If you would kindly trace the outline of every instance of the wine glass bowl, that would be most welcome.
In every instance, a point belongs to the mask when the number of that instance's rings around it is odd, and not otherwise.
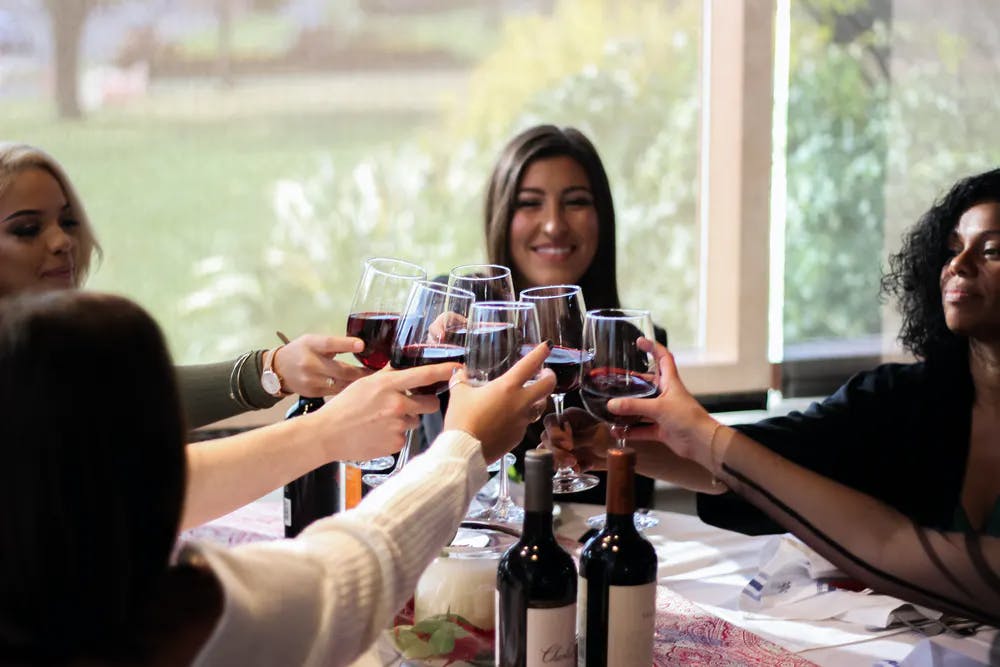
[[[366,261],[364,270],[356,290],[347,324],[347,335],[360,338],[365,344],[364,349],[354,355],[367,368],[378,371],[389,362],[390,351],[401,314],[414,282],[426,279],[426,272],[418,265],[398,259],[377,257]]]
[[[510,269],[502,265],[488,264],[469,264],[455,267],[449,273],[448,285],[457,287],[470,291],[474,294],[476,301],[514,301],[514,289]]]
[[[601,309],[588,312],[585,319],[584,346],[588,357],[582,365],[581,384],[581,398],[588,411],[599,419],[608,423],[616,437],[618,447],[624,447],[628,428],[641,420],[638,416],[613,414],[607,408],[608,401],[615,398],[651,398],[658,395],[658,367],[652,355],[639,347],[639,338],[654,340],[654,332],[649,310]]]

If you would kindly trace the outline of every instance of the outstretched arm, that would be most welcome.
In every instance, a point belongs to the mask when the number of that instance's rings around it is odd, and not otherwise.
[[[697,405],[680,380],[670,352],[658,347],[656,351],[666,383],[665,392],[653,400],[619,399],[609,402],[609,410],[623,414],[638,414],[653,419],[656,425],[638,429],[636,437],[651,437],[667,444],[674,452],[713,471],[722,482],[752,502],[839,567],[874,588],[910,601],[996,625],[1000,619],[1000,539],[943,532],[917,525],[908,518],[880,501],[794,464],[742,434],[715,421]]]
[[[181,529],[191,528],[235,509],[330,461],[374,458],[397,451],[402,447],[405,431],[418,425],[420,415],[436,410],[438,404],[434,396],[408,396],[406,390],[449,379],[456,365],[439,364],[402,371],[383,371],[353,383],[317,412],[222,439],[191,444],[186,449],[188,464],[188,480]]]

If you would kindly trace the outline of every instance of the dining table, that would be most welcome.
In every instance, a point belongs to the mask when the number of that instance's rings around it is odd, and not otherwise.
[[[770,610],[748,610],[740,603],[748,584],[760,571],[762,557],[781,536],[750,536],[710,526],[693,515],[653,510],[660,524],[644,532],[658,556],[658,577],[654,665],[748,666],[767,665],[790,667],[817,665],[825,667],[946,665],[952,667],[997,664],[999,642],[996,629],[983,627],[968,637],[947,631],[930,632],[905,626],[877,629],[850,619],[850,613],[828,618],[793,617]],[[282,538],[283,532],[281,499],[267,496],[228,515],[181,534],[181,540],[203,540],[232,545]],[[557,533],[577,556],[588,533],[587,518],[602,511],[600,506],[574,503],[558,503]],[[433,664],[390,658],[376,646],[355,663],[355,667]],[[863,610],[872,603],[867,592],[839,592],[838,603],[842,608]]]

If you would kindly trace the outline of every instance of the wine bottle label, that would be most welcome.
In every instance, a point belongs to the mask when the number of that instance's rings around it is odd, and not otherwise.
[[[625,667],[644,667],[653,663],[653,643],[655,631],[656,581],[636,586],[609,586],[609,597],[607,629],[607,657],[604,664]],[[586,659],[587,645],[586,628],[587,606],[587,580],[581,577],[578,581],[577,626],[579,640],[578,649],[582,661]]]
[[[290,499],[286,497],[287,498],[283,498],[283,521],[285,526],[291,526],[292,522],[292,503]]]
[[[574,667],[576,663],[576,605],[572,604],[561,607],[544,609],[527,608],[526,667]]]

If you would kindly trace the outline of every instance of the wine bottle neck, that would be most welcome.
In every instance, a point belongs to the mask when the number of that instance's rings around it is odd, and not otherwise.
[[[635,526],[633,513],[614,513],[608,512],[606,515],[606,530],[619,534],[628,533],[637,533]]]
[[[543,511],[526,511],[525,514],[522,529],[522,539],[528,538],[533,541],[546,538],[554,538],[552,519],[552,514],[551,509],[547,512]]]

